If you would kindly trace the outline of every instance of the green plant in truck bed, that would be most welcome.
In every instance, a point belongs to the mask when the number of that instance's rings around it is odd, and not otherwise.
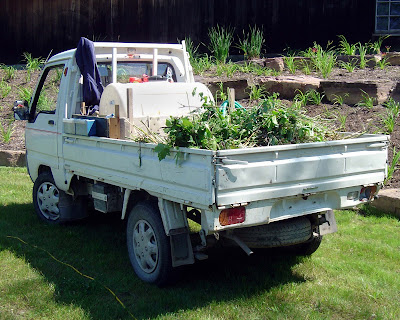
[[[267,97],[260,105],[248,109],[240,108],[230,111],[226,114],[217,106],[205,106],[202,113],[179,118],[172,117],[166,122],[167,144],[158,144],[156,151],[161,161],[168,154],[171,148],[188,147],[214,150],[231,149],[247,147],[262,146],[318,141],[322,141],[331,136],[332,132],[321,124],[316,123],[314,119],[307,117],[302,110],[296,107],[286,107],[278,98],[277,93]]]

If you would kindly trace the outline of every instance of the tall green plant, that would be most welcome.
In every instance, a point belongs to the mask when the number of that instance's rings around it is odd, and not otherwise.
[[[314,42],[314,46],[311,50],[312,53],[310,54],[311,60],[316,69],[320,72],[323,78],[328,78],[336,63],[337,58],[333,47],[330,47],[332,42],[328,42],[326,49],[323,49],[322,46]]]
[[[7,127],[3,126],[1,122],[0,123],[0,136],[1,138],[4,143],[9,143],[11,139],[14,129],[14,120],[12,119],[8,122],[8,126]]]
[[[344,35],[338,35],[339,39],[340,39],[339,44],[339,52],[345,55],[355,55],[357,50],[358,43],[354,44],[350,44],[347,40]]]
[[[367,65],[368,61],[366,58],[367,50],[367,46],[360,43],[359,42],[358,48],[360,60],[359,65],[360,69],[365,69]]]
[[[218,25],[208,30],[208,34],[210,42],[209,47],[208,47],[211,52],[214,56],[217,61],[220,62],[225,63],[229,55],[229,51],[233,40],[233,29],[221,27]]]
[[[400,158],[400,151],[396,152],[396,148],[394,146],[393,151],[393,156],[392,161],[389,167],[388,166],[388,171],[386,179],[384,180],[384,184],[388,184],[386,183],[391,180],[395,171],[397,170],[397,166],[399,162]]]
[[[27,82],[30,81],[32,72],[40,70],[41,66],[45,63],[45,59],[40,58],[42,57],[37,58],[33,58],[31,54],[27,52],[24,52],[23,55],[24,59],[26,63],[25,69],[27,70],[27,76],[26,80]]]
[[[244,54],[247,59],[258,58],[262,55],[261,54],[262,47],[265,41],[262,29],[258,29],[256,26],[252,27],[250,25],[249,30],[247,34],[243,29],[243,38],[239,39],[239,43],[238,48],[242,50]]]

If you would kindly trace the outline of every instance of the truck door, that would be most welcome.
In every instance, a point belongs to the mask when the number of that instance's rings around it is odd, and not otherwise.
[[[46,165],[52,168],[58,168],[58,138],[59,134],[58,129],[59,124],[57,111],[62,107],[61,96],[59,93],[62,83],[64,68],[64,64],[57,64],[48,66],[44,69],[31,103],[30,110],[29,121],[26,126],[26,138],[27,160],[29,166],[35,162],[35,167],[38,165]]]

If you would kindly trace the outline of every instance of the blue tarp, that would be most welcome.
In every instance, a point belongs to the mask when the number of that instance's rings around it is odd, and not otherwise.
[[[89,106],[90,114],[91,114],[99,109],[98,104],[99,106],[101,95],[103,92],[103,87],[100,76],[96,61],[93,42],[82,36],[78,44],[75,56],[77,64],[83,76],[83,100],[88,108]]]

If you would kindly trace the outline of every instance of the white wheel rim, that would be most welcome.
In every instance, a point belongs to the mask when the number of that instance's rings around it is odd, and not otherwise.
[[[140,267],[144,272],[149,273],[153,272],[157,266],[159,254],[158,251],[157,238],[153,229],[151,225],[147,221],[143,220],[139,220],[136,224],[133,231],[133,240],[134,253],[137,261]]]
[[[56,186],[49,182],[43,182],[39,187],[37,193],[37,200],[39,208],[42,214],[46,219],[51,220],[55,220],[59,219],[60,215],[59,210],[59,192]]]

